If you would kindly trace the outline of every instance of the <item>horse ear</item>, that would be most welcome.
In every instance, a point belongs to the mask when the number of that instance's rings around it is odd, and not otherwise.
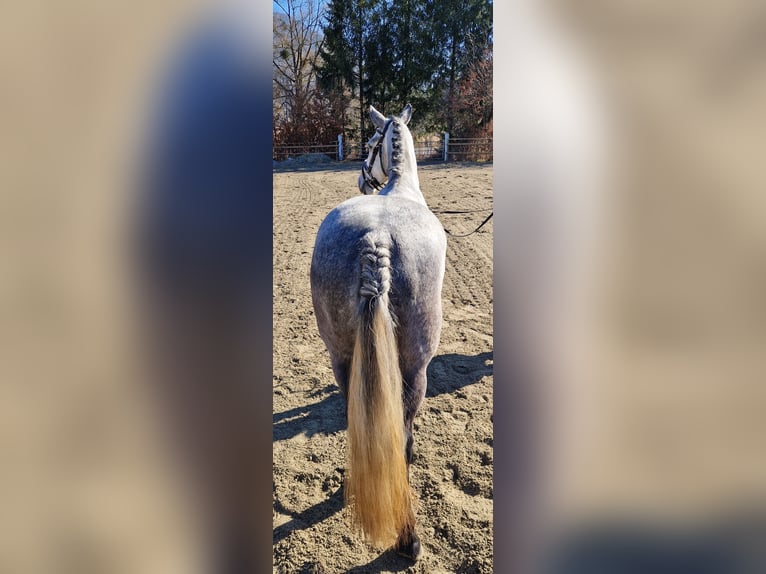
[[[370,105],[370,118],[372,122],[376,127],[381,129],[385,126],[386,120],[385,116],[384,116],[373,107],[375,106]]]
[[[407,104],[402,112],[401,111],[400,117],[402,121],[405,125],[408,124],[411,118],[412,112],[412,106],[409,104]]]

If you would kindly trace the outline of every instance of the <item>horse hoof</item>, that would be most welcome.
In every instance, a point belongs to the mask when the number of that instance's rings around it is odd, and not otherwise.
[[[397,543],[396,552],[400,555],[414,561],[418,560],[422,552],[420,540],[414,532],[407,540],[401,540]]]

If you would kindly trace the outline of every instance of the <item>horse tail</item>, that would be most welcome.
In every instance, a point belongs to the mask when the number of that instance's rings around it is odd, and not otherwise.
[[[361,274],[356,339],[350,371],[348,399],[348,464],[345,488],[346,503],[351,507],[353,520],[373,545],[390,546],[405,527],[415,525],[405,455],[405,434],[403,413],[402,384],[394,322],[389,306],[389,293],[391,280],[390,241],[376,240],[368,234],[365,238],[361,254]]]

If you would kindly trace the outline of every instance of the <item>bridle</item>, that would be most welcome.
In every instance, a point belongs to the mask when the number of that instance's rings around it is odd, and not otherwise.
[[[377,191],[380,191],[384,186],[384,184],[378,181],[374,176],[372,172],[372,167],[373,167],[382,147],[386,133],[390,126],[393,120],[389,119],[384,126],[382,130],[378,127],[375,132],[381,135],[381,136],[372,149],[372,155],[369,164],[367,161],[363,162],[362,169],[362,176],[366,184]],[[381,155],[381,170],[385,173]]]

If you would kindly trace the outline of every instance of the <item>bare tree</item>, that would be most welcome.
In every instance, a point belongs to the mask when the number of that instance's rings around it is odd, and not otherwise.
[[[453,131],[460,137],[476,138],[492,136],[493,101],[493,53],[490,46],[474,61],[467,65],[465,72],[450,95],[448,101]]]
[[[275,7],[273,33],[273,85],[275,126],[286,121],[296,122],[301,120],[308,110],[310,101],[316,89],[316,66],[323,40],[322,35],[322,0],[274,0]]]

